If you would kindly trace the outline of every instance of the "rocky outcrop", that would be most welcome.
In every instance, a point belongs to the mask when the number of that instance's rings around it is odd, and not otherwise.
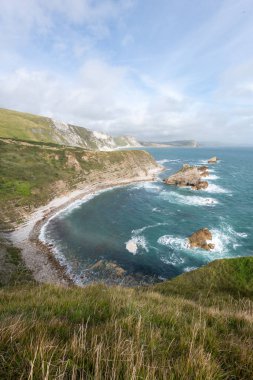
[[[190,187],[194,190],[199,190],[204,189],[208,187],[208,182],[202,180],[202,177],[206,176],[210,173],[205,169],[208,167],[197,167],[191,166],[187,164],[184,164],[182,168],[178,172],[164,180],[164,183],[169,185],[173,185],[181,187]]]
[[[203,228],[193,233],[188,239],[190,248],[199,248],[210,251],[210,250],[214,249],[215,245],[209,241],[212,241],[212,234],[207,228]]]
[[[104,260],[100,260],[88,268],[88,270],[92,271],[98,274],[103,277],[107,276],[112,277],[116,277],[116,278],[124,276],[126,272],[123,268],[116,264],[116,263]]]
[[[208,167],[209,166],[203,166],[205,165],[198,167],[197,168],[199,171],[202,177],[207,177],[209,176]]]
[[[208,160],[208,163],[213,164],[218,162],[218,158],[215,156],[211,158]]]

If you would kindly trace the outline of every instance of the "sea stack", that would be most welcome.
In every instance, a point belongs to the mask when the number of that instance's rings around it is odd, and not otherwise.
[[[199,167],[191,166],[187,164],[185,164],[178,172],[171,176],[166,179],[163,180],[164,183],[170,185],[174,185],[180,187],[190,187],[194,190],[198,190],[205,189],[208,187],[208,182],[202,180],[202,177],[210,175],[209,174],[207,170],[207,167]]]
[[[207,228],[203,228],[195,232],[189,237],[188,238],[190,248],[200,248],[209,251],[213,249],[214,249],[215,245],[212,243],[209,242],[212,241],[212,234]]]
[[[208,163],[213,164],[218,162],[218,158],[215,156],[211,158],[208,160]]]

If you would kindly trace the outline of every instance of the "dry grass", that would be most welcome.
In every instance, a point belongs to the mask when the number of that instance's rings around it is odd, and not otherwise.
[[[250,379],[253,375],[252,348],[253,350],[252,314],[253,304],[251,299],[240,298],[225,300],[216,305],[203,306],[198,302],[180,296],[164,295],[152,288],[132,289],[94,285],[82,289],[74,287],[66,289],[53,286],[30,286],[3,288],[0,293],[0,379],[7,379],[128,379],[186,379]]]

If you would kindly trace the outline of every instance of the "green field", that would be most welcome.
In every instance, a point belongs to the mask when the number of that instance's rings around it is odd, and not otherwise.
[[[50,125],[51,123],[51,119],[45,117],[33,115],[28,113],[23,113],[15,111],[3,109],[0,109],[0,137],[6,138],[10,138],[22,140],[42,141],[47,142],[53,142],[51,134],[51,129]]]

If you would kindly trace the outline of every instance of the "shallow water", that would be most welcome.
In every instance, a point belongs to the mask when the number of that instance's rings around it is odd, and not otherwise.
[[[166,169],[155,182],[134,184],[130,186],[112,189],[104,192],[84,203],[80,202],[53,218],[44,230],[44,238],[55,245],[57,254],[69,267],[78,282],[86,282],[86,268],[100,259],[112,261],[124,268],[129,275],[139,274],[160,279],[166,279],[201,266],[215,259],[226,257],[232,257],[253,255],[253,222],[252,218],[253,202],[253,175],[252,171],[253,159],[253,149],[240,148],[214,149],[199,149],[147,149]],[[185,163],[202,165],[207,163],[207,158],[216,155],[221,159],[218,164],[210,165],[209,187],[201,192],[164,185],[161,179],[174,173]],[[212,230],[215,249],[210,252],[187,248],[186,237],[203,226]]]

